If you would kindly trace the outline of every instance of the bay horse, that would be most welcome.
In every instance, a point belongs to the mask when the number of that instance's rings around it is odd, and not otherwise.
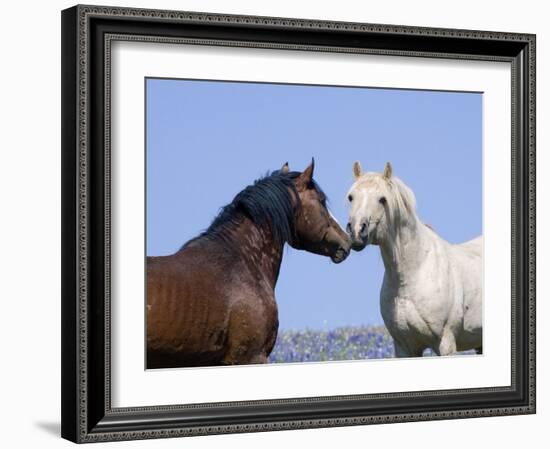
[[[391,164],[387,163],[383,173],[363,173],[358,161],[353,164],[354,183],[348,193],[350,208],[347,230],[352,239],[352,249],[360,251],[370,244],[379,246],[385,269],[380,295],[381,314],[388,330],[393,338],[396,357],[420,357],[425,349],[430,348],[438,355],[444,356],[460,351],[475,349],[477,353],[482,353],[482,236],[461,244],[451,244],[443,239],[429,226],[422,223],[416,213],[416,203],[414,192],[393,174]]]
[[[303,172],[289,171],[288,163],[281,169],[260,179],[237,194],[231,203],[225,206],[206,231],[186,243],[173,256],[147,257],[147,368],[185,367],[266,363],[276,340],[278,329],[278,312],[274,291],[280,269],[285,242],[294,248],[330,257],[334,263],[341,263],[349,255],[351,244],[349,237],[327,209],[325,195],[313,178],[314,160]]]

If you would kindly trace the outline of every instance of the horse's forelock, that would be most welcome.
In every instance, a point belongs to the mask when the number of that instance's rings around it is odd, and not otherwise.
[[[373,188],[378,190],[382,196],[386,196],[390,210],[390,215],[392,219],[398,216],[404,218],[416,214],[416,200],[413,192],[405,183],[393,175],[390,179],[385,178],[382,174],[374,172],[368,172],[355,182],[358,187]]]

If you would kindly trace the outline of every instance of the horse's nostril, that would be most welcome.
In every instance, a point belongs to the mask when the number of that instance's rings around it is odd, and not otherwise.
[[[366,226],[366,225],[364,222],[361,226],[360,233],[363,234],[365,230]]]
[[[351,233],[351,224],[352,223],[348,222],[346,227],[346,231],[349,233]]]

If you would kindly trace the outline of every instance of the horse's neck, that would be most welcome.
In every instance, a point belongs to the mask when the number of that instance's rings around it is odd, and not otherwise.
[[[410,217],[406,225],[401,226],[389,233],[388,237],[380,243],[380,249],[386,272],[395,281],[399,283],[406,282],[408,277],[413,275],[419,269],[426,257],[426,252],[433,240],[433,236],[430,230],[425,227],[416,215]]]
[[[265,279],[274,290],[277,281],[281,265],[284,243],[282,244],[276,242],[270,229],[266,226],[259,226],[255,224],[249,219],[245,218],[242,222],[235,227],[231,232],[231,237],[239,251],[243,260],[251,273],[261,276]]]

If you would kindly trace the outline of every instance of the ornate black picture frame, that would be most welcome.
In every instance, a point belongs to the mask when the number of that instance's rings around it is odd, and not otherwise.
[[[320,21],[91,6],[76,6],[62,13],[62,436],[74,442],[108,441],[239,432],[247,432],[535,413],[535,36],[527,34]],[[511,64],[512,130],[512,324],[511,385],[506,387],[284,399],[225,403],[115,408],[111,407],[110,298],[110,44],[115,40],[133,40],[162,43],[188,43],[272,49],[357,53],[471,60],[505,61]]]

